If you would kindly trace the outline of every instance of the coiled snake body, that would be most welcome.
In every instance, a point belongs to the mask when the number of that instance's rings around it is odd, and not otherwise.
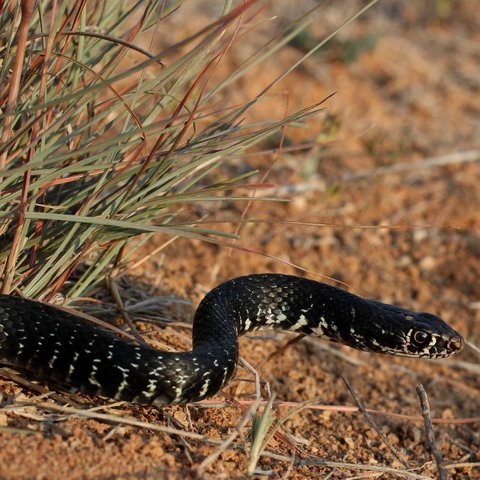
[[[304,278],[277,274],[259,274],[232,279],[210,291],[201,302],[195,314],[193,326],[193,350],[189,352],[166,352],[129,342],[80,318],[48,305],[7,295],[0,296],[0,362],[31,371],[41,378],[78,388],[83,392],[143,404],[168,404],[198,401],[214,394],[231,378],[235,370],[238,356],[238,336],[250,331],[268,328],[287,330],[345,344],[358,349],[403,356],[435,358],[446,357],[462,349],[464,342],[462,337],[438,317],[427,313],[416,313],[399,307],[361,298],[337,288]]]

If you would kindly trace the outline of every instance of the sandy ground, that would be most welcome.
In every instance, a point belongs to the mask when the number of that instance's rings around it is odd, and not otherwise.
[[[423,1],[421,7],[402,2],[384,2],[339,35],[331,47],[314,56],[275,88],[268,102],[251,114],[259,118],[282,117],[288,92],[290,110],[316,102],[336,91],[336,95],[325,104],[327,111],[310,123],[310,129],[287,129],[288,144],[324,140],[329,144],[298,152],[253,156],[227,167],[240,170],[247,163],[264,171],[274,165],[268,179],[279,188],[259,195],[276,195],[289,203],[254,202],[247,216],[277,221],[243,225],[239,244],[265,252],[265,256],[184,240],[177,241],[141,267],[123,284],[150,294],[174,294],[193,303],[165,304],[163,315],[177,322],[154,337],[175,350],[190,347],[189,324],[196,304],[208,290],[225,279],[253,272],[303,273],[290,264],[304,267],[308,272],[333,277],[349,285],[353,292],[440,315],[474,344],[480,344],[480,161],[480,17],[472,14],[476,0],[455,2]],[[305,339],[268,358],[293,338],[289,333],[241,339],[241,354],[260,374],[262,399],[275,395],[274,424],[281,422],[257,464],[255,478],[292,479],[327,478],[438,478],[437,469],[428,448],[416,386],[424,385],[435,422],[436,443],[451,479],[480,479],[480,374],[478,356],[468,346],[460,355],[444,361],[424,361],[379,356]],[[157,409],[64,394],[60,402],[8,380],[0,380],[0,479],[124,479],[245,478],[251,447],[251,422],[247,422],[217,459],[210,457],[238,427],[256,396],[252,372],[240,365],[235,378],[223,392],[205,404]],[[298,58],[311,41],[326,35],[345,13],[329,5],[301,43],[284,49],[274,60],[244,79],[231,95],[244,102]],[[387,445],[362,413],[314,408],[323,405],[355,407],[356,403],[344,380],[350,384],[362,406],[383,412],[372,417],[391,446]],[[244,204],[204,205],[202,209],[216,218],[240,218]],[[241,62],[250,47],[234,48],[222,68]],[[94,408],[89,415],[111,415],[87,419],[71,414],[71,407]],[[447,166],[432,166],[429,159],[456,154]],[[197,438],[160,431],[164,426],[201,435]],[[331,226],[282,224],[284,220],[324,223]],[[351,225],[395,225],[399,228],[355,228]],[[467,162],[466,151],[476,150],[476,161]],[[166,238],[154,238],[148,249],[161,245]],[[170,20],[180,26],[186,16]],[[405,471],[374,470],[381,467]],[[476,421],[458,422],[476,416]]]

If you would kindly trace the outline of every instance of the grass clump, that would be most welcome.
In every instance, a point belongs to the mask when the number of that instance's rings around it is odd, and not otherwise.
[[[235,158],[288,124],[297,123],[320,110],[316,105],[282,119],[250,124],[244,120],[248,110],[264,96],[275,82],[264,87],[256,97],[241,106],[225,103],[228,88],[234,88],[235,81],[284,46],[312,20],[309,12],[262,45],[243,63],[218,80],[212,81],[217,68],[236,41],[245,41],[265,2],[250,0],[233,7],[226,1],[218,17],[192,35],[169,43],[165,22],[182,7],[182,2],[37,2],[6,2],[0,16],[0,236],[0,267],[3,281],[2,292],[9,293],[17,287],[27,296],[48,299],[60,290],[69,297],[83,295],[115,268],[123,268],[132,259],[135,248],[125,248],[130,238],[141,236],[143,240],[156,233],[219,242],[225,237],[237,237],[227,232],[207,228],[188,212],[192,203],[229,199],[244,200],[250,198],[245,180],[253,171],[232,176],[227,168],[220,169],[226,160]],[[320,47],[318,43],[303,58]]]
[[[248,174],[224,178],[214,173],[226,157],[234,157],[277,130],[287,120],[260,125],[243,125],[240,118],[250,106],[215,106],[215,95],[229,82],[209,86],[209,76],[221,60],[236,37],[241,17],[255,15],[251,8],[256,2],[250,1],[230,11],[195,34],[159,51],[153,46],[164,21],[182,2],[169,2],[168,7],[152,2],[100,2],[96,4],[43,2],[34,7],[34,2],[25,1],[20,5],[15,2],[7,3],[0,17],[1,47],[1,87],[0,206],[1,230],[0,259],[3,276],[3,293],[19,286],[25,295],[49,297],[61,289],[71,297],[83,294],[112,268],[128,261],[132,252],[125,252],[126,242],[133,236],[158,232],[214,241],[227,233],[197,226],[175,225],[176,216],[190,203],[223,199],[225,190],[241,185]],[[78,266],[86,263],[88,267],[71,281]],[[245,65],[230,75],[240,75],[250,67]],[[262,54],[272,51],[273,46],[267,46]]]

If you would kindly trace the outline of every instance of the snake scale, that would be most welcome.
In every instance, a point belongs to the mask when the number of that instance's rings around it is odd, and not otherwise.
[[[256,274],[230,280],[211,290],[200,303],[193,320],[193,350],[188,352],[168,352],[129,342],[74,315],[45,304],[8,295],[0,295],[0,362],[29,371],[41,379],[77,388],[82,392],[142,404],[171,404],[197,401],[213,395],[227,383],[235,371],[239,349],[238,337],[248,332],[267,328],[288,330],[299,334],[312,335],[363,350],[402,356],[432,358],[446,357],[461,350],[464,344],[463,338],[440,318],[428,313],[417,313],[395,306],[362,298],[332,286],[300,277],[277,274]]]

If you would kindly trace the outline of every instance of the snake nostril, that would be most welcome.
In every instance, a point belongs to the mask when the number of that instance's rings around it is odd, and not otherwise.
[[[465,345],[465,341],[463,337],[459,336],[450,340],[450,344],[454,350],[458,351],[462,350]]]

